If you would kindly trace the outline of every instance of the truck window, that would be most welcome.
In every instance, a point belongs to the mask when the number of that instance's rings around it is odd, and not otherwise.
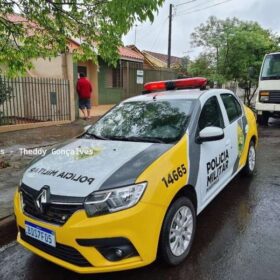
[[[262,70],[261,79],[261,80],[280,79],[280,52],[279,54],[275,54],[267,55],[265,58],[265,59]]]

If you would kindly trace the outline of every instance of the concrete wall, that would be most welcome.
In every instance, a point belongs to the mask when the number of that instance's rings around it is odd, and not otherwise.
[[[75,91],[74,78],[73,61],[73,57],[71,53],[62,54],[54,58],[49,59],[45,59],[41,58],[37,59],[32,62],[34,67],[28,72],[28,76],[35,77],[53,78],[69,80],[70,86],[70,97],[69,95],[70,109],[71,121],[75,121],[75,105],[76,107],[75,96],[76,92]]]
[[[56,78],[61,79],[65,78],[62,70],[63,64],[63,60],[64,56],[60,55],[60,56],[50,59],[44,59],[40,58],[33,61],[32,62],[34,66],[34,68],[28,71],[28,76],[35,77],[41,77]]]

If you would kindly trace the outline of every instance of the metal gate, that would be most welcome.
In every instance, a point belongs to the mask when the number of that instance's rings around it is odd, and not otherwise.
[[[8,125],[32,123],[51,121],[57,121],[70,120],[70,92],[69,81],[60,79],[23,77],[12,79],[2,76],[0,76],[0,125]]]

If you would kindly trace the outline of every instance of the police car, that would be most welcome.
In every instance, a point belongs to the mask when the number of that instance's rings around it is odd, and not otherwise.
[[[153,82],[145,85],[145,94],[125,100],[115,107],[78,137],[51,150],[44,156],[37,158],[27,167],[15,196],[14,203],[15,213],[19,232],[17,239],[21,245],[42,257],[64,267],[80,273],[110,272],[135,268],[151,264],[159,255],[168,265],[176,265],[182,263],[189,253],[194,239],[196,227],[196,217],[239,172],[252,176],[255,167],[256,155],[255,149],[258,141],[256,121],[253,112],[248,108],[230,91],[223,89],[204,90],[207,80],[202,77],[170,81]]]

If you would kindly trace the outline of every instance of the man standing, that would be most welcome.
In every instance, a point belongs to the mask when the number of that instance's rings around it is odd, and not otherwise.
[[[76,86],[77,92],[79,96],[79,107],[81,110],[84,116],[84,118],[85,120],[90,119],[91,105],[91,100],[92,86],[90,82],[86,77],[84,73],[80,73],[79,76],[80,77],[78,81]]]

